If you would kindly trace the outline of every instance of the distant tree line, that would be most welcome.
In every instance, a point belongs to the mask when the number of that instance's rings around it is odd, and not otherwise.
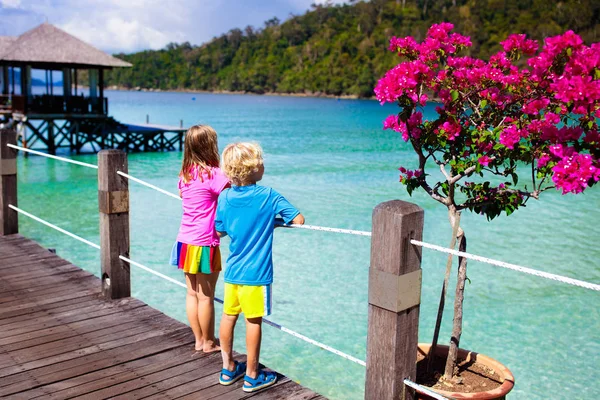
[[[161,50],[115,55],[133,64],[133,68],[114,69],[108,74],[107,85],[116,85],[129,88],[190,89],[213,91],[240,91],[258,93],[274,92],[285,93],[316,93],[370,97],[377,79],[398,61],[397,56],[387,51],[389,37],[411,35],[421,40],[431,24],[443,21],[452,22],[460,33],[471,36],[473,46],[470,51],[473,56],[486,57],[500,49],[498,43],[510,33],[525,33],[535,39],[558,34],[570,29],[581,35],[587,43],[596,42],[600,37],[600,0],[382,0],[360,1],[355,0],[343,5],[314,5],[304,15],[291,17],[282,23],[276,18],[266,21],[263,28],[234,29],[200,46],[171,43]]]

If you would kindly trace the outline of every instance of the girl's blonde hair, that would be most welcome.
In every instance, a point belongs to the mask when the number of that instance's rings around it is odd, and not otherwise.
[[[263,162],[263,152],[261,146],[255,143],[234,143],[229,145],[224,149],[222,158],[223,166],[223,170],[226,175],[234,185],[238,186],[249,182],[250,175],[258,171]]]
[[[194,173],[194,169],[198,168],[197,175],[201,178],[204,171],[210,176],[212,168],[219,167],[219,157],[217,135],[216,131],[211,127],[207,125],[194,125],[186,132],[185,139],[183,160],[180,174],[185,184],[193,179]]]

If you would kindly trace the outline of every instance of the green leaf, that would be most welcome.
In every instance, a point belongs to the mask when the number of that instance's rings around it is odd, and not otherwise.
[[[482,108],[486,107],[487,103],[487,100],[482,100],[480,103],[480,104]]]
[[[453,101],[456,101],[458,99],[459,95],[458,91],[454,90],[452,91],[451,92],[451,97]]]
[[[511,175],[514,185],[517,185],[518,181],[518,175],[515,173],[511,173]]]

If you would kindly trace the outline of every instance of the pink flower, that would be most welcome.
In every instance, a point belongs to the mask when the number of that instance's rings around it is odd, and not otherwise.
[[[588,187],[590,183],[597,182],[600,178],[600,169],[594,165],[592,157],[588,154],[573,153],[571,156],[563,158],[551,169],[554,173],[552,179],[557,189],[561,189],[563,194],[570,193],[580,193]]]
[[[522,107],[522,111],[527,114],[537,115],[539,112],[550,104],[550,100],[546,98],[541,98],[543,99],[539,99],[531,101]]]
[[[500,143],[509,149],[513,149],[515,145],[519,142],[522,137],[526,137],[526,132],[522,129],[517,128],[515,125],[511,125],[503,131],[500,135]]]
[[[377,98],[381,104],[388,102],[394,102],[403,95],[415,94],[418,83],[421,80],[428,77],[431,72],[430,68],[422,62],[418,60],[407,62],[403,62],[387,72],[384,77],[380,79],[374,90]]]
[[[538,162],[538,169],[541,168],[542,168],[547,165],[547,164],[550,160],[550,156],[546,154],[543,154],[539,157]]]
[[[510,34],[506,40],[499,43],[502,45],[505,52],[509,53],[513,51],[520,51],[526,54],[530,55],[534,54],[538,49],[538,45],[537,41],[533,40],[527,40],[525,34]]]
[[[569,30],[562,35],[546,38],[544,51],[553,57],[557,55],[567,48],[570,47],[575,49],[579,47],[584,43],[581,37],[576,34],[571,30]]]
[[[461,130],[461,125],[454,121],[445,121],[435,132],[439,134],[444,134],[448,140],[452,141],[456,138],[460,136]]]
[[[427,32],[427,36],[436,39],[441,40],[447,38],[449,33],[454,27],[453,23],[444,22],[432,25]]]
[[[558,145],[553,145],[548,148],[551,154],[556,157],[561,159],[568,158],[574,155],[575,151],[572,147],[566,146],[562,144],[556,144]]]
[[[400,177],[400,182],[405,183],[409,180],[418,178],[422,175],[422,171],[420,170],[409,170],[403,167],[400,167],[399,170],[401,174]]]
[[[416,54],[417,48],[417,43],[414,38],[409,36],[402,38],[392,37],[390,40],[389,50],[397,53],[400,55],[412,55]]]
[[[478,160],[479,164],[480,164],[483,166],[488,166],[492,159],[486,155],[479,157]]]

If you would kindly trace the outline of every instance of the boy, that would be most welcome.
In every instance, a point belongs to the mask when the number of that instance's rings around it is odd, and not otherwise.
[[[215,227],[220,236],[229,235],[231,239],[224,280],[224,312],[221,323],[219,335],[223,361],[223,367],[219,380],[222,385],[231,385],[245,375],[243,390],[247,392],[253,392],[275,384],[277,378],[274,373],[258,370],[261,339],[261,330],[262,318],[271,314],[271,286],[273,279],[272,250],[273,234],[276,214],[280,214],[286,224],[304,224],[304,217],[282,196],[271,188],[255,185],[261,180],[264,173],[262,150],[259,145],[250,143],[235,143],[227,146],[223,153],[222,169],[233,184],[231,189],[226,190],[220,195],[216,214]],[[240,312],[244,313],[246,320],[247,363],[239,363],[232,358],[233,335],[236,322]]]

